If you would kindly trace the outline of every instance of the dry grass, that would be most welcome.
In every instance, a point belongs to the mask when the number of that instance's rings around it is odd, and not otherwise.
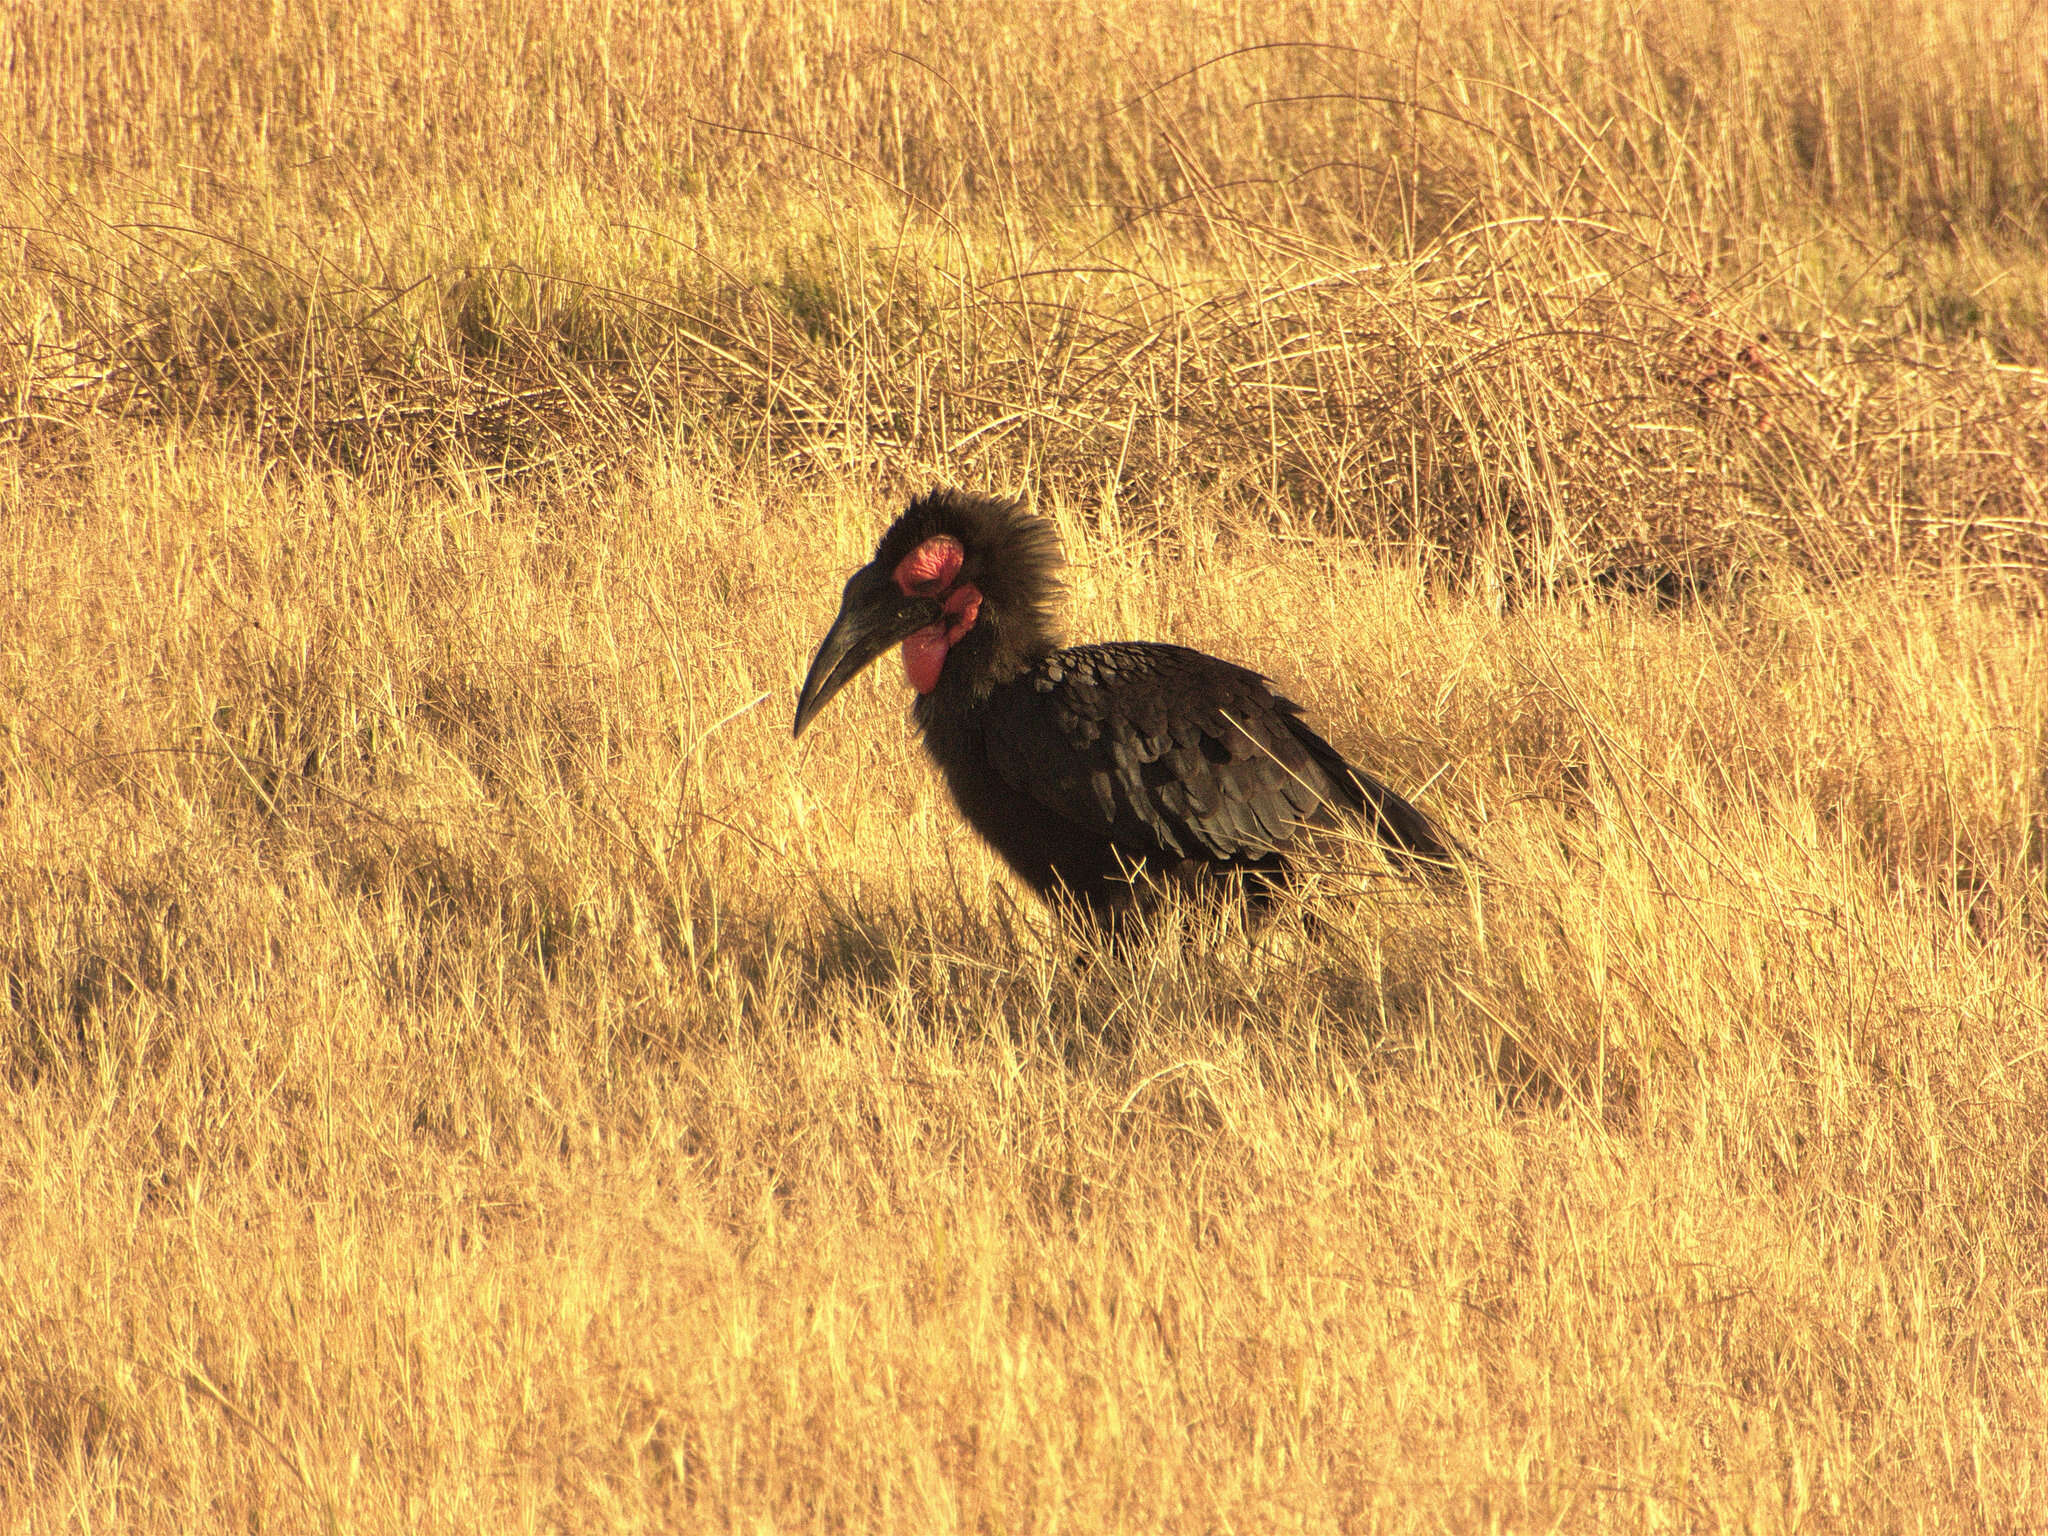
[[[2027,7],[1871,4],[1837,25],[1764,0],[1645,13],[1520,7],[897,6],[548,12],[498,3],[354,13],[202,6],[0,10],[8,247],[0,296],[0,1526],[8,1530],[2027,1530],[2048,1505],[2048,618],[2045,22]],[[798,751],[786,739],[793,680],[894,495],[931,477],[1035,488],[1074,556],[1076,633],[1169,637],[1270,667],[1344,748],[1423,796],[1489,863],[1460,897],[1333,877],[1313,931],[1178,913],[1133,953],[1104,956],[1049,924],[964,834],[902,726],[894,677],[850,689]]]

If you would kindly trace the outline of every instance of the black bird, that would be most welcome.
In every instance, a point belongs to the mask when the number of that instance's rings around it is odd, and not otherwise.
[[[1052,525],[1013,502],[942,489],[913,502],[882,537],[872,561],[849,578],[836,620],[815,655],[800,693],[793,733],[800,735],[834,694],[884,651],[900,642],[921,736],[968,822],[1042,897],[1075,899],[1095,919],[1115,925],[1160,878],[1202,884],[1205,876],[1236,877],[1258,901],[1288,879],[1284,853],[1308,829],[1334,827],[1339,813],[1361,818],[1395,859],[1408,866],[1448,868],[1451,844],[1415,806],[1346,760],[1300,719],[1300,709],[1253,672],[1179,645],[1127,642],[1062,647],[1055,623],[1062,559]]]

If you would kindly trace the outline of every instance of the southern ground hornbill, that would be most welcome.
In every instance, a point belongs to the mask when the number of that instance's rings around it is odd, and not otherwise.
[[[839,612],[804,680],[793,727],[799,736],[833,695],[885,650],[900,643],[921,736],[967,820],[1026,882],[1051,901],[1070,895],[1095,919],[1116,923],[1162,878],[1200,885],[1211,874],[1238,878],[1257,901],[1287,880],[1286,852],[1307,829],[1334,827],[1340,814],[1360,818],[1403,865],[1448,868],[1449,844],[1425,815],[1387,786],[1343,760],[1259,674],[1178,645],[1126,642],[1061,647],[1056,625],[1061,559],[1053,528],[1020,504],[947,490],[914,501],[882,537],[872,561],[848,579]]]

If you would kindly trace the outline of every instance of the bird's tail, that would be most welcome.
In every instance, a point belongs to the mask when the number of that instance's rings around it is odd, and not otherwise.
[[[1447,874],[1455,871],[1460,861],[1472,861],[1471,853],[1438,828],[1429,816],[1389,786],[1349,762],[1345,757],[1297,718],[1290,718],[1289,726],[1352,806],[1396,863],[1417,874]]]
[[[1375,836],[1398,863],[1419,873],[1444,873],[1453,870],[1465,850],[1437,827],[1425,813],[1378,779],[1346,763],[1345,776],[1362,800],[1361,812]]]

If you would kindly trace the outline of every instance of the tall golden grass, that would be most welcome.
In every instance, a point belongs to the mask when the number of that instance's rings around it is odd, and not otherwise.
[[[9,1530],[2037,1530],[2048,1507],[2048,629],[2047,14],[2020,4],[1314,5],[486,4],[369,8],[195,4],[0,10],[0,1403],[0,1524]],[[794,679],[896,497],[935,479],[1033,492],[1071,553],[1076,635],[1168,637],[1265,667],[1345,750],[1416,794],[1486,860],[1462,892],[1420,892],[1336,846],[1307,921],[1172,911],[1129,952],[1103,953],[1035,908],[964,831],[909,737],[893,677],[847,691],[798,750],[786,737]]]

